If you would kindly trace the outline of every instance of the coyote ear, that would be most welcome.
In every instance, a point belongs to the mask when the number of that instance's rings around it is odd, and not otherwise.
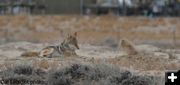
[[[74,36],[77,36],[77,32],[76,33],[75,31]]]

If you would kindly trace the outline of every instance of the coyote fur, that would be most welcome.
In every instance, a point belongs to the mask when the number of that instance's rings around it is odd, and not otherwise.
[[[138,54],[138,52],[134,46],[134,44],[128,40],[126,39],[122,39],[121,42],[121,47],[123,51],[124,51],[129,55],[134,55]]]
[[[76,55],[76,54],[75,50],[78,49],[79,49],[77,38],[77,32],[73,33],[75,34],[69,35],[68,36],[60,45],[52,46],[48,46],[42,49],[38,54],[39,57],[62,57],[66,55]],[[30,55],[31,53],[36,54],[34,55],[38,55],[33,52],[27,52],[27,53],[21,54],[23,55],[21,56]],[[30,54],[27,54],[29,53],[30,53]]]

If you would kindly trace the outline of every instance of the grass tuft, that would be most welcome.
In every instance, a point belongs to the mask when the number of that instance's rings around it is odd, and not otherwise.
[[[91,65],[73,64],[69,66],[67,66],[65,67],[57,70],[53,69],[47,72],[46,72],[41,69],[34,69],[33,67],[29,66],[15,66],[15,67],[2,72],[0,75],[6,83],[20,81],[27,81],[36,80],[43,81],[43,83],[42,85],[46,84],[49,85],[155,85],[162,84],[162,82],[164,82],[159,80],[163,78],[158,78],[154,76],[146,76],[136,75],[131,72],[131,71],[119,69],[120,68],[116,68],[110,65],[105,64]]]

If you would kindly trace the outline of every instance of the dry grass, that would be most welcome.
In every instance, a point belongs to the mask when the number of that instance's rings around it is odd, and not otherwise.
[[[48,61],[49,60],[41,59],[43,60],[38,60],[34,61],[33,66],[34,67],[38,68],[47,69],[45,70],[49,69],[50,65]]]
[[[180,27],[179,18],[162,18],[150,19],[143,17],[124,17],[102,16],[93,16],[89,17],[85,16],[30,16],[32,17],[24,16],[0,16],[0,40],[9,37],[14,40],[22,40],[40,42],[46,42],[63,40],[63,39],[67,33],[78,31],[78,40],[80,43],[97,44],[109,46],[116,47],[119,40],[124,37],[132,41],[136,40],[139,42],[143,40],[150,40],[154,41],[158,40],[164,40],[163,43],[172,39],[170,28],[172,26]],[[152,84],[145,82],[148,80],[149,82],[149,77],[145,80],[141,81],[144,76],[134,75],[122,82],[122,75],[127,73],[122,72],[116,69],[122,68],[126,68],[141,71],[163,71],[172,69],[176,69],[180,68],[180,63],[178,60],[157,58],[157,56],[141,55],[128,55],[129,56],[118,56],[115,58],[105,58],[101,55],[99,59],[90,57],[91,58],[86,58],[74,56],[67,57],[62,59],[61,58],[57,59],[40,58],[36,57],[32,58],[20,58],[20,60],[9,60],[0,65],[10,68],[14,67],[15,69],[14,63],[22,63],[18,61],[27,60],[23,62],[32,63],[32,68],[31,66],[30,71],[36,72],[39,68],[44,70],[50,73],[45,73],[45,75],[52,79],[51,83],[60,83],[64,83],[64,85],[73,85],[73,82],[78,85],[81,84],[88,85],[120,85],[118,84],[127,85],[130,83],[136,83],[134,84],[141,83],[137,85],[162,85],[162,82],[159,82],[161,84],[155,84],[154,81],[158,82],[158,79],[154,79]],[[9,77],[18,77],[19,75],[11,69],[13,71],[7,71],[7,74],[10,74]],[[75,67],[70,65],[73,62],[77,62],[81,63],[92,64],[90,66],[80,65],[75,65]],[[134,54],[134,46],[128,43],[126,48],[130,45],[130,54],[132,53]],[[101,62],[115,66],[115,69],[110,66],[104,66],[106,67],[100,65]],[[96,48],[94,49],[88,49],[88,51],[93,50],[92,52],[96,52],[96,55],[99,56]],[[6,34],[4,28],[9,29],[8,37]],[[25,65],[25,67],[19,68],[18,72],[22,72],[21,69],[27,69]],[[30,77],[25,75],[24,78],[28,79],[32,77],[34,78],[34,74]],[[32,52],[31,54],[23,54],[26,56],[30,56],[36,54]],[[176,35],[177,41],[180,39],[180,35]],[[177,33],[180,33],[180,29],[177,29]],[[102,52],[108,52],[101,49]],[[88,71],[84,68],[87,68],[91,71]],[[54,79],[53,75],[54,76],[58,79]],[[50,70],[55,69],[51,72]],[[0,71],[0,76],[2,76],[1,73]],[[71,79],[75,76],[76,78]],[[147,28],[152,30],[147,30]],[[48,79],[45,81],[49,81]],[[50,84],[55,85],[57,84]]]
[[[18,40],[39,41],[37,42],[44,41],[42,42],[53,41],[57,41],[58,39],[62,39],[67,33],[77,31],[78,33],[78,37],[80,42],[91,42],[95,43],[103,41],[108,37],[111,37],[117,39],[124,37],[125,37],[131,40],[170,40],[172,39],[171,26],[175,26],[180,29],[179,23],[180,18],[160,18],[150,19],[143,17],[124,17],[102,16],[93,16],[89,17],[85,16],[30,16],[32,17],[24,16],[0,16],[0,29],[7,28],[7,24],[10,31],[11,39]],[[149,29],[153,29],[156,31],[152,32],[146,31],[142,31],[143,29],[148,27]],[[6,36],[2,30],[0,33],[1,37],[2,37]],[[167,30],[163,30],[158,33],[159,29],[169,29]],[[176,35],[178,41],[180,37],[180,35]],[[142,30],[140,31],[135,31],[140,28],[142,28]],[[177,33],[180,33],[179,29],[177,29]]]
[[[180,67],[180,63],[178,62],[173,62],[176,60],[167,59],[159,58],[155,56],[141,55],[127,55],[129,56],[125,56],[113,58],[109,60],[109,62],[117,66],[122,67],[128,68],[141,71],[154,71],[152,70],[161,71],[176,69],[179,69]]]
[[[157,83],[162,84],[163,84],[164,81],[158,81],[164,78],[162,77],[148,76],[136,75],[134,74],[130,71],[117,68],[107,64],[90,65],[76,64],[71,64],[73,65],[63,67],[63,68],[56,70],[58,69],[51,70],[46,72],[41,69],[37,69],[27,65],[17,66],[7,69],[6,71],[0,72],[0,77],[2,77],[4,81],[4,83],[15,84],[13,83],[20,84],[17,82],[13,82],[15,81],[30,81],[37,80],[43,82],[41,83],[44,83],[39,85],[44,85],[44,84],[49,85],[93,85],[156,85]],[[24,82],[22,83],[25,84]]]

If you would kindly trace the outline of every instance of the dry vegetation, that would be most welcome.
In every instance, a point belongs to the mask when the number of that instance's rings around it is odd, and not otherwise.
[[[52,42],[57,41],[57,39],[61,39],[64,38],[67,33],[77,31],[78,33],[79,41],[82,43],[89,43],[96,44],[101,43],[105,41],[109,38],[114,39],[114,41],[118,40],[125,37],[131,40],[140,43],[138,42],[143,42],[147,40],[153,40],[157,42],[160,41],[160,42],[164,42],[164,44],[170,44],[173,37],[172,29],[175,27],[177,28],[176,34],[176,39],[178,40],[180,39],[180,35],[178,35],[180,32],[179,28],[180,28],[179,20],[180,20],[179,18],[159,18],[151,19],[143,17],[124,17],[102,16],[90,16],[92,17],[84,16],[50,16],[46,15],[48,16],[0,16],[0,37],[1,37],[0,41],[7,40],[3,38],[8,38],[9,41],[25,40],[29,41],[40,42],[47,42],[51,41]]]
[[[180,18],[159,18],[151,19],[143,17],[125,17],[103,16],[34,16],[0,16],[0,43],[2,43],[0,46],[0,80],[3,79],[7,82],[11,80],[13,81],[17,81],[17,79],[22,81],[31,80],[38,80],[49,85],[164,85],[164,72],[167,70],[174,70],[180,68],[180,51],[178,45],[180,45],[179,41],[180,37],[179,32],[180,34]],[[78,56],[69,56],[58,58],[44,58],[36,56],[31,55],[38,55],[36,53],[46,46],[51,45],[56,45],[60,43],[68,33],[74,32],[78,32],[78,38],[80,49],[76,51]],[[174,44],[172,41],[173,35],[172,28],[177,27],[176,34],[176,49],[171,49]],[[121,43],[119,41],[125,38],[129,41]],[[32,54],[27,56],[26,52],[32,52]],[[32,41],[30,42],[23,42],[25,41]],[[19,56],[23,54],[23,57]],[[123,49],[118,48],[122,47]]]
[[[27,65],[14,66],[13,68],[10,68],[0,73],[1,74],[0,77],[2,77],[4,82],[4,83],[15,84],[21,84],[16,81],[25,81],[33,84],[35,84],[29,81],[37,80],[41,83],[37,83],[42,85],[46,84],[51,85],[93,85],[151,85],[164,84],[163,81],[163,77],[151,76],[145,76],[133,74],[132,72],[125,70],[116,68],[112,66],[104,64],[100,64],[96,65],[97,64],[92,65],[74,64],[73,64],[66,67],[64,67],[60,69],[53,69],[49,71],[45,71],[41,69],[36,69],[31,66]],[[22,84],[27,84],[24,82],[20,83]]]

